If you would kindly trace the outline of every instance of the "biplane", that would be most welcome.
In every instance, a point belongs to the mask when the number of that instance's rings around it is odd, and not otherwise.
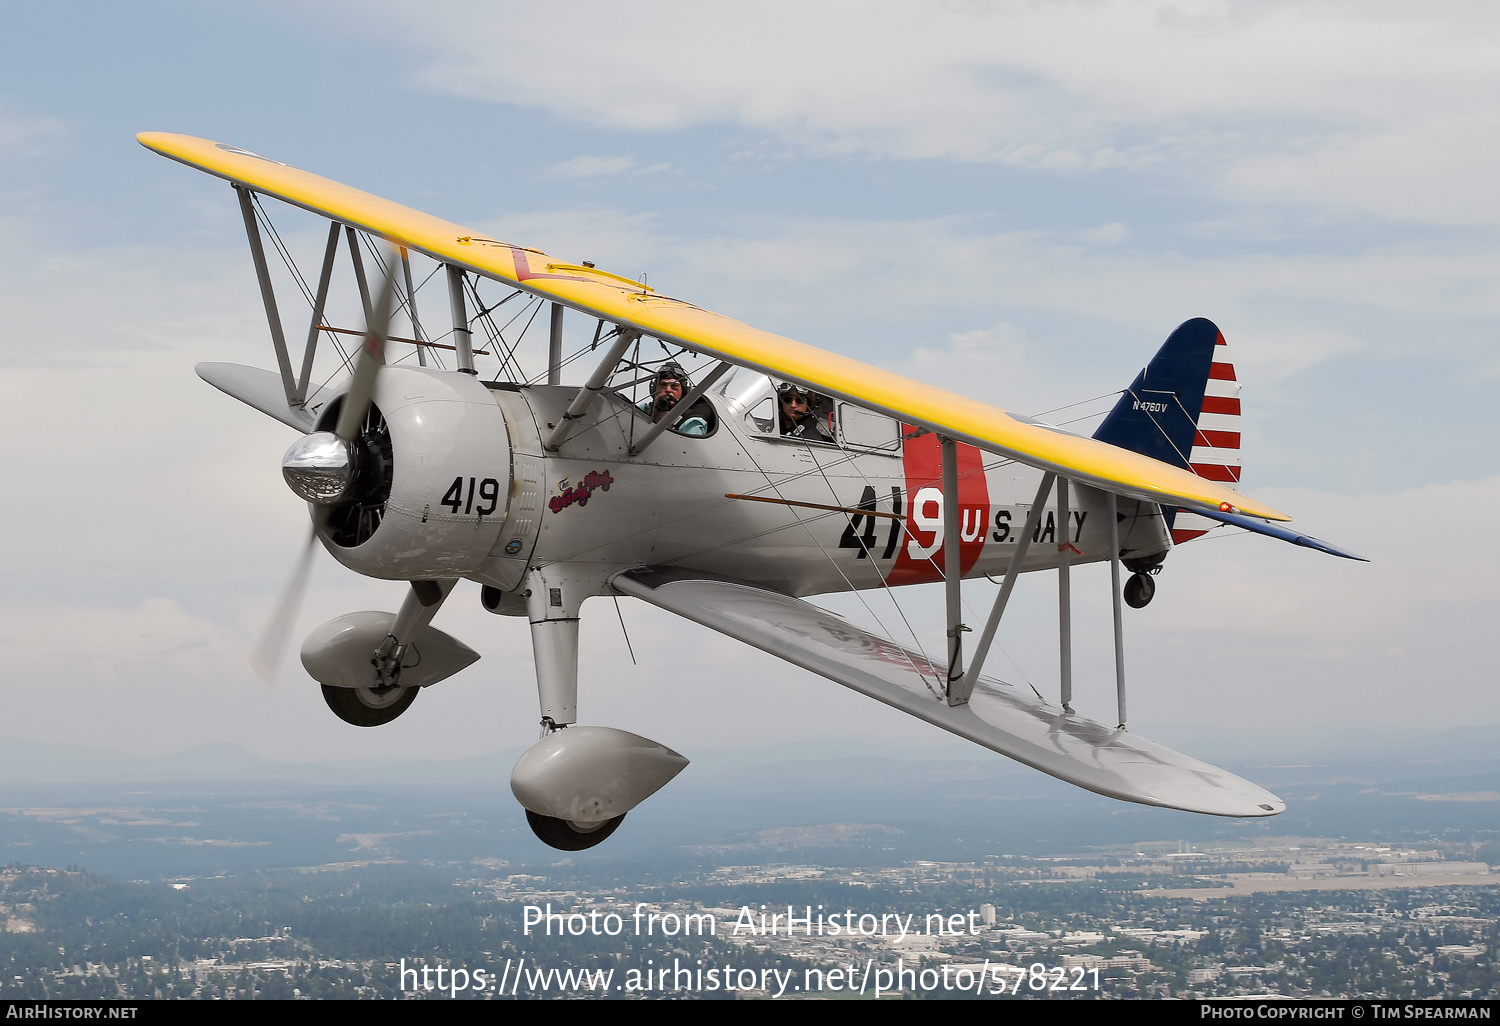
[[[316,546],[361,575],[410,583],[398,612],[351,612],[317,628],[302,644],[301,661],[340,720],[375,727],[407,713],[419,693],[474,663],[478,653],[431,625],[461,579],[478,583],[484,609],[530,621],[542,736],[514,766],[511,787],[539,839],[565,851],[594,846],[688,763],[678,752],[631,732],[578,722],[578,624],[588,598],[633,597],[739,640],[1058,778],[1116,799],[1222,816],[1269,817],[1286,806],[1262,787],[1127,731],[1121,604],[1149,603],[1156,574],[1173,545],[1225,524],[1355,559],[1359,557],[1284,526],[1288,516],[1239,493],[1239,389],[1223,335],[1203,318],[1179,326],[1089,437],[754,328],[584,262],[569,262],[444,221],[234,146],[181,135],[141,133],[146,148],[230,182],[238,198],[275,350],[276,371],[212,362],[197,366],[202,379],[301,433],[282,460],[284,478],[311,509],[312,536],[261,653],[267,663],[290,624]],[[1019,574],[1058,574],[1060,681],[1058,702],[982,673]],[[1111,565],[1117,705],[1107,724],[1072,709],[1071,567],[1105,560]],[[289,348],[264,239],[286,252],[265,215],[262,197],[301,207],[329,221],[319,276],[298,280],[311,312],[300,364]],[[884,591],[922,582],[944,582],[945,651],[862,627],[807,601],[808,596]],[[508,302],[549,311],[546,373],[525,377],[494,314]],[[343,245],[356,282],[363,329],[328,324],[330,282]],[[964,623],[963,581],[985,576],[1000,583],[984,623]],[[435,280],[450,326],[435,336],[417,313],[419,293]],[[563,353],[568,312],[591,319],[592,338],[575,353]],[[340,371],[320,385],[311,378],[320,343],[338,347]],[[589,371],[582,385],[561,380],[574,361]],[[502,365],[492,380],[475,368],[479,354]],[[435,265],[415,286],[413,259]],[[697,381],[679,362],[698,360]]]

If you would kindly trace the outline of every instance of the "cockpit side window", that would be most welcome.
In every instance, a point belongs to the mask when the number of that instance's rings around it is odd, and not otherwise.
[[[776,415],[775,402],[772,396],[767,395],[753,408],[745,414],[745,422],[747,427],[753,431],[764,434],[769,434],[774,431],[776,423]]]
[[[838,439],[841,445],[892,453],[899,453],[901,446],[901,427],[898,422],[888,417],[849,403],[839,402],[837,411]]]
[[[772,382],[766,375],[756,372],[735,374],[728,386],[723,390],[727,416],[740,418],[746,430],[756,434],[775,434],[776,417]]]
[[[902,448],[901,425],[894,419],[813,391],[779,382],[759,373],[737,375],[731,388],[725,390],[725,415],[732,419],[738,418],[748,432],[762,437],[829,445],[899,456]],[[790,412],[806,411],[800,419],[787,417],[788,410],[782,400],[784,390],[789,395],[793,390],[804,398],[804,403]]]

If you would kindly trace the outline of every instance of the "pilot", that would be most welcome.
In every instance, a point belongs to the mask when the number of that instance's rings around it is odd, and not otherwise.
[[[784,436],[802,438],[813,441],[832,442],[833,436],[814,410],[821,401],[821,396],[788,381],[778,388],[780,407],[780,433]]]
[[[654,422],[659,422],[677,406],[691,386],[690,378],[679,364],[668,361],[658,370],[653,380],[651,397],[639,404],[639,408],[650,415]],[[701,437],[709,434],[709,424],[705,417],[691,413],[671,429],[682,435]]]

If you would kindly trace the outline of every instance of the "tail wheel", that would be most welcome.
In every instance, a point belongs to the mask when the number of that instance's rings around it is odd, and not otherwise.
[[[1138,573],[1133,575],[1123,588],[1123,597],[1126,603],[1133,608],[1143,608],[1150,603],[1154,595],[1156,588],[1153,577],[1143,573]]]
[[[402,688],[351,688],[322,685],[322,691],[326,704],[340,719],[352,725],[366,727],[380,726],[393,721],[410,707],[420,689],[416,687]]]
[[[608,820],[586,831],[580,830],[568,821],[541,815],[527,809],[526,818],[534,834],[544,843],[556,849],[567,851],[581,851],[597,845],[609,837],[625,818],[623,814]]]

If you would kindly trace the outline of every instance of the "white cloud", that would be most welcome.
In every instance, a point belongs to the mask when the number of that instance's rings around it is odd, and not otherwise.
[[[1488,110],[1451,116],[1435,112],[1406,123],[1385,125],[1367,132],[1343,131],[1323,140],[1304,153],[1268,153],[1247,158],[1231,170],[1227,179],[1232,189],[1248,196],[1272,196],[1372,210],[1397,220],[1459,226],[1500,221],[1500,204],[1494,185],[1500,161],[1500,115]]]
[[[0,158],[11,156],[34,157],[50,152],[66,136],[67,127],[63,121],[54,117],[34,117],[21,113],[15,104],[6,97],[0,95]]]
[[[158,674],[195,676],[211,680],[243,675],[244,645],[240,638],[204,617],[187,614],[176,600],[154,597],[129,608],[48,605],[0,606],[0,643],[11,655],[9,661],[14,680],[54,681],[58,679],[85,680],[104,686],[114,686],[127,666],[132,677]]]
[[[437,6],[384,5],[385,28],[424,55],[419,78],[433,89],[532,107],[598,124],[650,131],[724,122],[764,130],[820,152],[1005,163],[1061,171],[1156,167],[1248,199],[1303,201],[1356,208],[1392,218],[1455,223],[1500,221],[1500,198],[1491,187],[1500,158],[1499,13],[1487,5],[1431,6],[1254,3],[1229,0],[921,5],[856,3],[724,5],[642,3],[625,19],[604,2],[573,4],[564,19],[545,6],[455,2]]]
[[[1263,210],[1246,210],[1224,216],[1186,223],[1179,226],[1176,230],[1187,236],[1203,238],[1263,242],[1286,239],[1293,234],[1295,227],[1285,215]]]
[[[1500,603],[1500,553],[1470,543],[1486,532],[1500,495],[1500,477],[1493,477],[1433,484],[1391,493],[1339,496],[1307,489],[1265,489],[1265,500],[1297,511],[1296,527],[1370,558],[1371,563],[1323,562],[1331,557],[1287,546],[1264,549],[1273,543],[1255,537],[1217,539],[1217,531],[1173,554],[1173,570],[1185,594],[1200,591],[1213,594],[1213,602],[1182,601],[1171,606],[1172,629],[1228,629],[1248,636],[1320,638],[1359,648],[1401,633],[1404,625],[1435,614],[1469,618]],[[1413,558],[1420,553],[1462,554],[1461,558]],[[1252,553],[1275,558],[1247,558]]]
[[[1307,490],[1267,490],[1263,498],[1297,513],[1296,526],[1372,559],[1358,564],[1250,535],[1194,541],[1169,556],[1153,605],[1130,618],[1127,629],[1136,669],[1131,702],[1160,720],[1181,719],[1192,709],[1201,723],[1220,722],[1269,727],[1290,723],[1382,721],[1434,726],[1460,709],[1467,722],[1495,722],[1500,715],[1486,639],[1500,607],[1500,558],[1474,540],[1485,536],[1500,492],[1500,478],[1490,477],[1350,498]]]
[[[1115,245],[1131,237],[1131,231],[1124,223],[1116,221],[1104,224],[1092,229],[1088,229],[1077,233],[1077,238],[1086,244],[1103,245]]]
[[[565,179],[580,179],[609,176],[619,174],[629,170],[635,166],[635,160],[628,156],[621,156],[605,158],[588,155],[582,155],[553,165],[548,168],[546,173],[550,177]]]

